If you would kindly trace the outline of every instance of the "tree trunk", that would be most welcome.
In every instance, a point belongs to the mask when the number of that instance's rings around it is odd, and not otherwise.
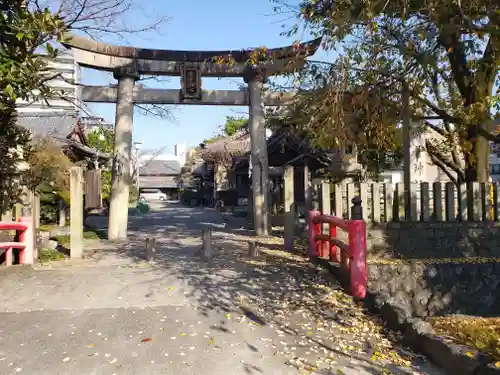
[[[468,130],[467,139],[472,145],[472,150],[465,154],[466,167],[465,176],[466,182],[489,182],[489,167],[488,163],[489,143],[487,139],[477,133],[477,126],[471,126]]]
[[[470,125],[467,130],[467,141],[471,143],[471,150],[465,155],[466,167],[466,182],[489,182],[489,172],[488,159],[490,148],[488,139],[481,135],[479,129],[485,130],[490,133],[492,127],[489,118],[489,108],[484,108],[479,116],[475,116],[474,120],[478,125]],[[465,98],[465,107],[469,108],[475,104],[483,102],[485,97],[488,93],[488,84],[486,88],[482,87],[471,87],[470,90],[477,90],[474,92],[470,92]]]
[[[476,144],[477,162],[477,182],[488,182],[490,177],[489,172],[489,155],[490,147],[489,142],[484,136],[480,136]]]

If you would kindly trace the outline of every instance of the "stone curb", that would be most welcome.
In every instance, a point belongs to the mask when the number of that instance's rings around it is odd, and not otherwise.
[[[381,316],[389,329],[400,331],[403,335],[404,342],[427,357],[434,363],[444,369],[451,375],[500,375],[500,368],[496,368],[485,355],[472,348],[446,341],[441,337],[434,335],[431,325],[421,319],[410,316],[407,310],[389,297],[380,293],[373,293],[368,291],[364,304],[367,310]],[[315,263],[326,269],[337,278],[344,289],[348,290],[350,284],[348,275],[336,264],[332,263],[325,259],[316,259]],[[472,359],[466,353],[473,354]]]

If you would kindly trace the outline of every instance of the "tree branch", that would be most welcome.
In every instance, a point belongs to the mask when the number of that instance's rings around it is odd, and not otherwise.
[[[445,32],[446,27],[441,27],[439,40],[440,44],[446,49],[452,72],[452,74],[466,106],[470,105],[476,101],[475,79],[474,75],[467,64],[466,51],[464,43],[460,39],[460,33],[456,30],[449,32]]]
[[[429,153],[432,162],[442,170],[453,183],[457,186],[458,186],[457,180],[448,169],[446,165],[435,155],[431,153]]]
[[[427,121],[426,120],[425,125],[442,136],[446,138],[447,136],[447,134],[445,130]]]
[[[415,99],[416,99],[422,103],[427,106],[442,119],[453,123],[459,123],[461,120],[450,115],[447,111],[442,109],[438,107],[429,100],[426,98],[419,95],[414,95]]]

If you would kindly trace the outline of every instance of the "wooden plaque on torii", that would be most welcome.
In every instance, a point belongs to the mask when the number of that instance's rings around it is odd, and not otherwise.
[[[186,100],[190,101],[195,100],[202,100],[201,75],[199,67],[195,64],[183,63],[180,68],[181,72],[181,85],[180,98],[182,102]]]

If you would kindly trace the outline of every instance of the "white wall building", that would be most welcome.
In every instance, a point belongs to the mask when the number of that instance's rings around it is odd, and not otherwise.
[[[178,160],[182,168],[186,163],[188,155],[188,149],[186,145],[187,144],[176,144],[174,147],[174,153]]]
[[[16,103],[19,116],[31,116],[58,115],[78,115],[83,105],[81,98],[79,87],[75,84],[79,82],[81,77],[81,70],[70,52],[64,51],[55,59],[47,59],[50,71],[47,73],[55,77],[46,83],[57,92],[60,97],[51,99],[46,102],[44,100],[32,101],[27,101],[19,99]]]
[[[418,136],[412,137],[411,148],[411,158],[412,162],[411,173],[411,179],[415,182],[450,182],[449,178],[442,170],[432,163],[431,159],[427,152],[423,151],[425,143],[425,134]],[[495,145],[491,145],[492,151],[488,158],[489,170],[492,182],[500,182],[500,145]],[[388,183],[399,183],[403,182],[403,169],[400,168],[382,172],[382,179]],[[496,120],[495,126],[500,129],[500,120]],[[428,133],[428,136],[434,135],[434,133]]]
[[[426,137],[432,136],[431,133],[422,132],[422,133],[412,135],[410,143],[410,155],[411,165],[410,170],[412,182],[427,182],[431,183],[436,182],[446,182],[450,181],[448,177],[440,168],[433,164],[429,155],[425,150]],[[381,175],[382,180],[387,183],[402,183],[404,174],[402,166],[382,172]]]

